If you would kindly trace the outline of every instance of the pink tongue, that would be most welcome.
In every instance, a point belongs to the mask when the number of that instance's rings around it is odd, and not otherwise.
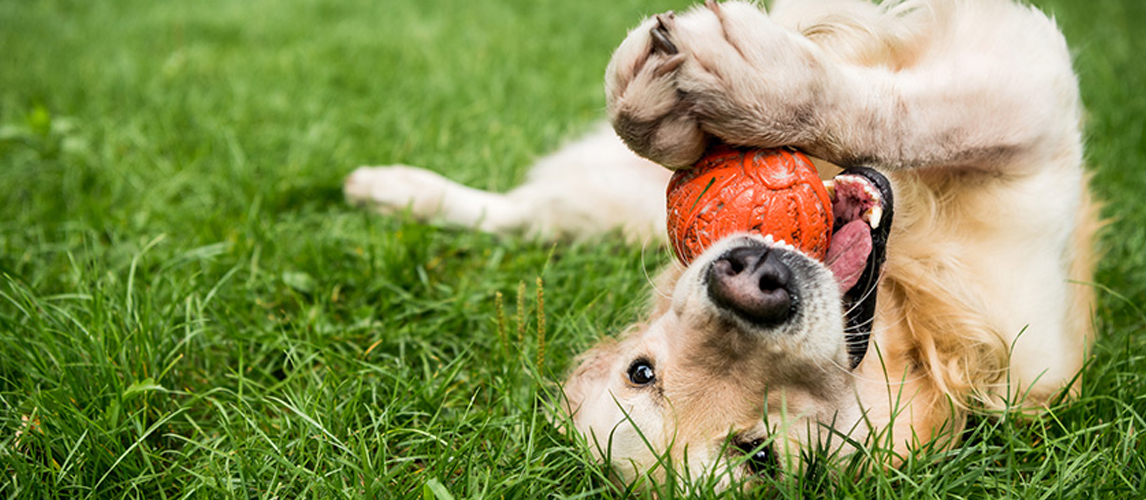
[[[866,263],[867,258],[872,249],[872,242],[869,228],[866,222],[858,219],[846,224],[832,235],[830,246],[825,257],[825,263],[833,273],[838,283],[841,294],[852,288],[860,278]]]

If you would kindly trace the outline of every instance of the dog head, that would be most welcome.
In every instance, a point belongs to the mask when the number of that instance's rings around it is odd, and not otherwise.
[[[874,287],[891,218],[891,188],[880,174],[865,170],[844,172],[832,192],[836,220],[834,241],[851,248],[833,248],[823,263],[772,237],[746,234],[729,236],[708,249],[686,268],[667,271],[657,285],[659,296],[648,320],[632,328],[620,340],[603,343],[585,353],[564,386],[566,408],[577,431],[585,436],[598,459],[610,463],[624,482],[646,475],[659,482],[670,469],[693,478],[712,477],[725,485],[746,476],[768,475],[797,466],[801,449],[843,442],[835,433],[855,436],[861,415],[850,372],[863,356],[874,309]]]

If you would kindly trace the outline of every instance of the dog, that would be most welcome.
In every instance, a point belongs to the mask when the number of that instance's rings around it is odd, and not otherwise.
[[[1034,8],[1005,0],[776,0],[771,6],[711,1],[680,14],[666,13],[646,18],[621,42],[606,70],[606,109],[610,123],[536,163],[524,184],[504,194],[470,189],[426,170],[405,166],[359,168],[346,179],[345,196],[354,203],[499,233],[522,232],[557,237],[599,234],[618,228],[634,242],[665,238],[665,187],[673,170],[690,168],[715,143],[761,148],[791,147],[810,155],[832,189],[837,249],[865,266],[859,283],[843,283],[831,267],[767,235],[735,234],[715,243],[688,265],[671,265],[654,280],[651,305],[645,319],[580,355],[563,386],[563,408],[598,460],[609,462],[620,481],[665,481],[672,470],[711,479],[723,487],[798,468],[807,450],[828,448],[844,454],[874,442],[888,446],[891,466],[922,445],[955,443],[970,411],[979,408],[1032,412],[1073,391],[1093,339],[1091,278],[1096,258],[1091,243],[1099,224],[1083,165],[1082,106],[1067,44],[1051,18]],[[842,238],[840,229],[859,220],[857,238]],[[860,251],[846,246],[858,238],[868,244]]]

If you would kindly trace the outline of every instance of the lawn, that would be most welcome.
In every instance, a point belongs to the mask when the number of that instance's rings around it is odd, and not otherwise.
[[[394,162],[425,166],[477,187],[504,191],[522,179],[529,162],[603,118],[602,73],[612,49],[642,15],[687,5],[684,1],[250,0],[144,1],[0,1],[0,494],[15,498],[622,498],[630,495],[606,481],[607,471],[588,462],[584,445],[554,430],[541,412],[575,353],[636,318],[644,299],[646,275],[668,261],[664,250],[605,239],[558,246],[526,238],[500,237],[366,214],[342,203],[341,179],[357,165]],[[1137,0],[1048,0],[1035,2],[1055,14],[1075,51],[1088,113],[1088,159],[1110,223],[1100,244],[1106,256],[1097,278],[1099,341],[1083,379],[1083,396],[1035,420],[974,418],[963,445],[949,452],[920,453],[898,471],[810,475],[775,486],[778,496],[844,498],[1129,498],[1146,496],[1143,432],[1146,428],[1146,185],[1145,4]]]

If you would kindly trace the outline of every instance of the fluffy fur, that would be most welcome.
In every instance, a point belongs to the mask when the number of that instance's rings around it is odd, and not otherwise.
[[[815,157],[825,179],[841,166],[864,165],[879,169],[891,180],[896,198],[896,216],[880,284],[870,352],[854,371],[847,367],[838,291],[824,267],[794,254],[786,258],[798,270],[807,305],[799,317],[772,330],[739,323],[704,295],[704,269],[736,240],[724,240],[687,268],[671,267],[658,278],[658,290],[646,320],[583,354],[564,386],[568,413],[602,459],[609,458],[623,480],[664,475],[657,456],[668,456],[695,475],[724,474],[729,479],[753,473],[738,445],[771,441],[781,467],[796,467],[800,450],[841,432],[859,441],[877,436],[901,454],[934,438],[957,435],[967,410],[975,405],[1036,409],[1071,385],[1092,341],[1090,279],[1095,258],[1090,245],[1097,223],[1082,164],[1080,100],[1067,46],[1052,20],[1035,9],[1003,0],[908,0],[878,5],[858,0],[777,0],[767,14],[761,6],[743,2],[710,3],[679,15],[642,21],[618,48],[606,73],[607,110],[618,135],[604,127],[536,164],[527,183],[504,195],[477,191],[412,167],[362,167],[346,179],[347,198],[385,212],[410,208],[415,215],[501,232],[587,235],[619,227],[634,239],[664,238],[664,187],[672,168],[688,168],[714,140],[761,147],[795,146]],[[647,360],[656,370],[656,383],[639,387],[625,376],[635,360]],[[650,29],[665,22],[677,54],[654,50]]]

